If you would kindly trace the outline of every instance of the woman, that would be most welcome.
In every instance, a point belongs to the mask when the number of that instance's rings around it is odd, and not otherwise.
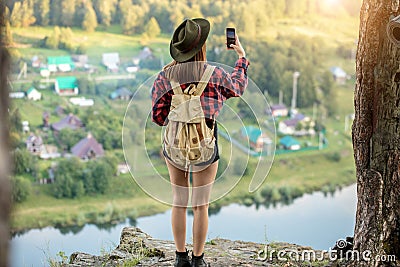
[[[176,257],[175,266],[179,267],[192,266],[207,266],[204,258],[204,248],[208,227],[208,207],[211,189],[218,169],[218,146],[216,145],[214,156],[210,161],[192,167],[192,208],[194,216],[193,227],[193,247],[191,263],[185,246],[186,228],[186,213],[189,197],[189,171],[177,167],[164,153],[166,162],[169,172],[173,195],[173,202],[171,220],[174,239],[176,247]],[[152,101],[153,105],[152,114],[153,121],[161,126],[167,125],[173,92],[171,86],[170,80],[178,81],[183,91],[194,81],[199,81],[206,66],[206,47],[205,43],[210,30],[210,23],[205,19],[197,19],[188,19],[178,26],[174,32],[170,45],[170,53],[173,60],[170,64],[166,65],[155,80],[152,90]],[[215,119],[222,107],[223,102],[230,97],[237,97],[242,95],[247,85],[247,68],[249,63],[245,56],[245,51],[236,37],[236,44],[231,46],[237,54],[239,58],[236,62],[234,70],[231,75],[219,67],[215,68],[207,85],[200,98],[207,125],[211,130],[214,126],[214,136],[217,141],[217,130]]]

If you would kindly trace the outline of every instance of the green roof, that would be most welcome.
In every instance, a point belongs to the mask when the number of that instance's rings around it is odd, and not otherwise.
[[[253,143],[256,143],[258,138],[262,134],[261,129],[258,128],[254,126],[244,126],[243,128],[242,126],[241,132],[243,136],[248,136],[249,140]]]
[[[29,94],[34,90],[36,89],[34,87],[30,87],[27,91],[26,94]]]
[[[110,96],[111,99],[115,99],[120,95],[115,91],[111,93]]]
[[[60,56],[56,57],[49,57],[47,58],[48,64],[57,64],[55,65],[64,64],[70,64],[72,66],[74,65],[72,60],[71,56]]]
[[[77,78],[73,76],[67,76],[65,77],[57,77],[56,80],[58,84],[59,89],[61,90],[65,89],[69,89],[77,87]]]
[[[280,139],[279,143],[286,147],[290,147],[294,145],[300,145],[299,141],[296,139],[290,136],[284,136],[284,137]]]

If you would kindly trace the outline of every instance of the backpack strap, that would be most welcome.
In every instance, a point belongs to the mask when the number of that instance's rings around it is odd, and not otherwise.
[[[207,85],[214,71],[215,67],[215,66],[208,65],[201,78],[197,86],[197,91],[193,94],[199,96],[203,93],[203,92]]]
[[[174,93],[174,95],[183,94],[182,91],[182,90],[179,83],[173,80],[170,80],[170,83]]]

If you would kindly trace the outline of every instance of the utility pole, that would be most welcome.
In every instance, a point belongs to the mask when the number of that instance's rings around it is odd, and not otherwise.
[[[291,105],[291,109],[292,113],[296,108],[297,94],[297,82],[299,75],[300,77],[300,72],[296,71],[293,74],[293,89]]]
[[[282,105],[283,101],[283,94],[282,90],[279,90],[279,104]]]

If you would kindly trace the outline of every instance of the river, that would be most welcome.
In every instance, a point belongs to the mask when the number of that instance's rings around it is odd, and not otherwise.
[[[210,216],[208,239],[219,237],[234,240],[241,240],[259,242],[282,241],[310,246],[316,249],[328,249],[333,246],[337,239],[352,235],[355,223],[356,197],[356,185],[354,184],[326,196],[321,192],[315,192],[311,194],[306,194],[296,199],[289,205],[280,204],[268,207],[251,205],[247,206],[232,204],[224,207],[216,214]],[[49,226],[43,229],[33,229],[12,238],[11,243],[11,267],[38,266],[48,266],[48,258],[57,259],[57,253],[63,251],[68,257],[72,252],[79,251],[97,255],[112,250],[119,242],[120,233],[123,227],[131,225],[136,225],[155,238],[173,240],[170,228],[170,211],[152,216],[138,218],[135,222],[126,221],[110,227],[102,228],[89,224],[80,229],[62,231]],[[187,241],[191,243],[190,235],[192,230],[191,225],[193,218],[190,214],[188,218]]]

